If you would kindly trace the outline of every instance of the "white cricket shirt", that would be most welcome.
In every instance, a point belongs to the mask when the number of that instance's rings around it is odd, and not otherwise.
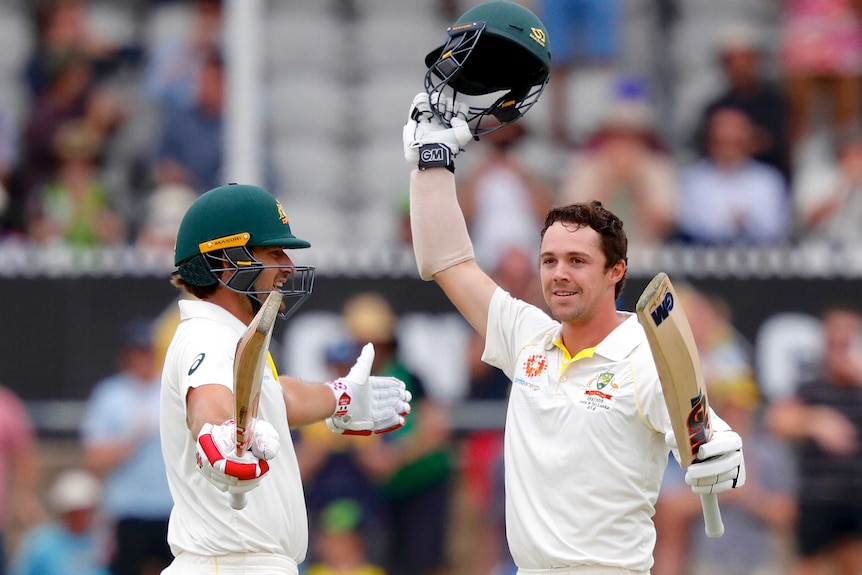
[[[233,389],[233,364],[236,346],[246,327],[241,321],[219,306],[207,302],[181,300],[179,304],[181,322],[168,349],[162,377],[160,432],[169,485],[174,501],[168,528],[168,541],[174,555],[185,552],[203,556],[215,556],[233,553],[270,553],[285,556],[298,564],[305,558],[308,542],[308,524],[303,489],[280,384],[271,370],[266,370],[262,385],[258,417],[273,425],[281,438],[281,450],[270,463],[270,470],[258,487],[247,493],[247,505],[242,511],[230,508],[228,493],[223,493],[205,479],[196,467],[196,441],[186,425],[186,396],[189,389],[203,384],[219,384]]]
[[[650,569],[656,536],[652,518],[669,452],[663,436],[672,429],[645,333],[634,314],[618,312],[622,323],[595,348],[576,352],[574,360],[563,348],[560,338],[561,324],[537,308],[519,300],[498,288],[491,300],[483,361],[501,369],[512,381],[505,431],[506,534],[514,561],[521,569],[548,569],[590,565],[613,566],[644,572]]]

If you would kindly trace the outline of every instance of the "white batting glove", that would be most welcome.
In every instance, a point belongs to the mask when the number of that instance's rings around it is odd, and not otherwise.
[[[228,491],[233,494],[245,493],[255,488],[269,469],[268,459],[274,458],[280,448],[280,440],[277,433],[270,423],[262,421],[256,421],[252,441],[252,448],[244,453],[241,458],[236,455],[235,420],[229,420],[220,425],[205,424],[198,435],[197,446],[197,468],[205,477],[222,492]]]
[[[448,149],[453,159],[467,143],[475,139],[466,121],[468,106],[463,103],[456,104],[444,96],[436,92],[434,103],[441,116],[450,123],[451,127],[444,125],[438,117],[433,114],[431,109],[432,103],[427,92],[421,92],[414,98],[409,112],[408,120],[402,132],[405,160],[416,166],[420,160],[420,147],[429,144],[442,144]]]
[[[254,455],[260,459],[265,460],[271,460],[277,455],[280,449],[280,438],[278,433],[272,425],[268,422],[256,419],[253,425],[253,432],[252,436],[251,449]]]
[[[336,407],[332,416],[326,420],[328,426],[335,433],[350,435],[365,435],[385,433],[402,427],[405,422],[405,416],[410,413],[411,408],[409,403],[412,398],[403,381],[393,377],[370,376],[374,355],[373,344],[369,343],[364,346],[358,359],[346,377],[326,384],[333,390],[336,401]]]
[[[699,447],[696,461],[688,467],[685,477],[686,483],[691,486],[693,492],[701,495],[715,493],[719,493],[744,486],[746,476],[745,467],[742,449],[742,439],[738,434],[732,431],[716,431],[710,440]]]

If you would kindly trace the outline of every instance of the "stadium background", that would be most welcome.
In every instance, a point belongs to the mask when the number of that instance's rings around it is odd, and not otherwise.
[[[349,295],[374,288],[387,296],[400,316],[453,317],[455,312],[435,285],[418,280],[409,247],[399,243],[398,226],[409,170],[402,157],[399,134],[410,99],[422,86],[424,53],[440,42],[447,23],[432,0],[234,0],[226,2],[227,11],[256,6],[237,24],[239,33],[259,35],[260,44],[238,42],[231,48],[237,61],[256,56],[260,82],[234,79],[240,99],[225,120],[236,141],[249,143],[246,149],[228,148],[228,180],[258,180],[264,158],[270,158],[277,172],[274,192],[282,199],[296,233],[314,246],[298,262],[319,267],[314,294],[292,321],[320,312],[336,315]],[[177,293],[168,283],[171,254],[128,247],[79,252],[58,247],[43,249],[14,241],[0,242],[0,336],[0,381],[26,400],[48,454],[59,455],[53,465],[74,457],[75,436],[82,404],[95,382],[113,371],[118,329],[128,319],[159,314],[171,306]],[[763,251],[662,248],[631,252],[631,279],[620,305],[628,310],[651,275],[660,270],[721,297],[730,305],[736,327],[754,347],[768,320],[782,314],[817,314],[827,301],[856,298],[862,284],[862,253],[801,244]],[[660,1],[626,0],[624,13],[625,47],[622,68],[643,74],[653,85],[659,126],[681,160],[691,156],[684,142],[705,99],[722,84],[712,50],[722,24],[743,20],[757,26],[768,46],[776,35],[776,3],[765,0],[680,0],[673,26],[661,16]],[[188,1],[92,0],[89,4],[92,26],[119,42],[153,47],[182,32],[189,16]],[[0,78],[0,101],[20,120],[29,108],[24,88],[15,80],[35,40],[24,0],[3,0],[0,4]],[[573,129],[586,131],[601,113],[603,98],[611,79],[605,72],[584,70],[571,83]],[[530,165],[550,173],[558,169],[560,154],[541,136],[548,123],[546,101],[541,101],[524,120],[536,136],[522,151]],[[452,406],[456,430],[501,424],[501,406],[480,413],[461,401],[457,387],[438,390]],[[117,77],[117,86],[137,106],[144,124],[149,112],[136,94],[137,78],[132,70]],[[296,344],[288,325],[280,324],[274,336],[286,357]],[[125,189],[127,210],[133,215],[142,201],[135,189]],[[469,170],[471,153],[459,157],[459,170]],[[248,97],[266,104],[249,115]],[[469,414],[483,413],[486,419],[477,423]],[[477,2],[472,0],[457,3],[463,9]]]

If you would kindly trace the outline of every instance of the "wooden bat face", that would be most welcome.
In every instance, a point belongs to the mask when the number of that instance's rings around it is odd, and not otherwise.
[[[695,460],[700,445],[709,440],[711,433],[707,393],[699,357],[690,325],[680,305],[673,286],[665,273],[659,273],[650,282],[637,302],[636,311],[647,337],[657,370],[679,450],[681,467],[686,468]],[[725,531],[716,494],[701,495],[706,535],[711,538],[721,537]]]
[[[274,324],[279,312],[283,296],[280,292],[274,291],[269,294],[238,343],[234,363],[234,387],[237,455],[241,456],[250,446],[253,430],[253,423],[257,413],[264,370]]]
[[[690,465],[697,453],[698,449],[711,435],[707,394],[698,353],[690,326],[677,298],[674,288],[666,274],[660,272],[646,287],[637,304],[637,315],[644,328],[655,362],[673,427],[683,467]]]

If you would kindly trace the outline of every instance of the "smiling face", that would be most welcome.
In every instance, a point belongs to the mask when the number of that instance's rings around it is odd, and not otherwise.
[[[620,262],[608,268],[599,233],[590,227],[567,224],[556,222],[547,229],[542,240],[540,259],[540,274],[544,297],[553,317],[564,323],[586,323],[603,311],[615,308],[615,286],[625,273],[625,264]]]
[[[265,266],[255,282],[254,289],[264,293],[282,288],[290,276],[293,270],[294,263],[282,247],[274,246],[276,247],[256,247],[252,248],[251,252],[254,258]],[[285,311],[286,302],[283,302],[281,312]]]

